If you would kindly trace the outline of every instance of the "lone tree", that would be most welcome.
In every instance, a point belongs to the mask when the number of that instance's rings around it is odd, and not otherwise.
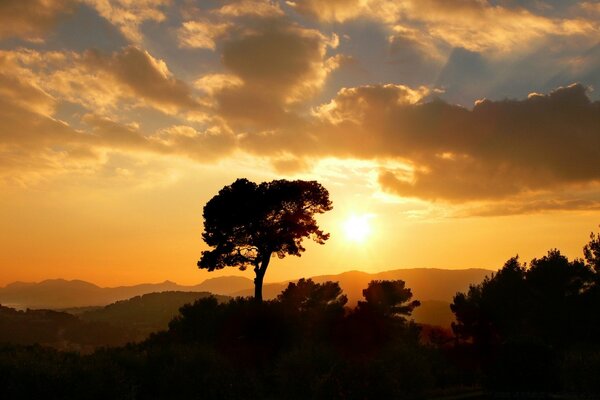
[[[277,180],[257,184],[246,179],[238,179],[230,185],[225,187],[205,205],[203,214],[204,220],[203,240],[214,249],[203,251],[197,267],[211,271],[230,266],[244,270],[249,267],[253,267],[255,274],[255,299],[262,302],[262,288],[264,276],[272,256],[276,254],[280,258],[290,255],[300,256],[305,249],[302,245],[303,238],[308,237],[322,245],[330,236],[319,229],[314,216],[332,209],[328,191],[316,181],[297,181]]]

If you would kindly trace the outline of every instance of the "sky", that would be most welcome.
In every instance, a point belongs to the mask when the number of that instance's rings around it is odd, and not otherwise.
[[[570,257],[582,257],[581,249],[600,222],[600,2],[560,0],[301,0],[289,1],[219,0],[1,0],[0,10],[0,286],[15,281],[38,281],[51,278],[82,279],[106,286],[170,280],[190,285],[218,275],[252,275],[232,268],[210,273],[195,267],[202,251],[208,249],[201,239],[203,205],[222,188],[241,176],[258,182],[280,179],[316,179],[329,190],[334,209],[318,218],[320,226],[332,236],[326,245],[308,244],[304,256],[273,260],[264,281],[268,282],[354,270],[370,272],[413,267],[465,268],[476,267],[496,269],[517,253],[525,262],[557,247]]]

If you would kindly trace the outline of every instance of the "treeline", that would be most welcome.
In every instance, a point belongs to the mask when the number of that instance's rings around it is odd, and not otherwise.
[[[600,394],[600,242],[598,236],[592,235],[590,243],[584,248],[585,259],[570,260],[555,249],[542,258],[532,260],[529,265],[520,262],[517,257],[508,260],[500,271],[479,284],[471,287],[467,293],[457,293],[451,306],[457,320],[452,327],[457,339],[464,348],[474,352],[477,365],[484,374],[486,387],[500,391],[572,392]]]
[[[60,352],[37,346],[29,347],[6,346],[0,350],[0,389],[7,398],[144,398],[249,399],[253,398],[292,399],[321,398],[379,398],[391,396],[403,398],[419,398],[431,388],[445,386],[434,373],[434,369],[449,370],[434,349],[419,345],[419,328],[406,319],[418,304],[402,281],[373,281],[365,291],[365,299],[349,312],[345,307],[347,299],[337,283],[316,284],[309,279],[290,284],[276,300],[259,303],[252,299],[238,298],[223,304],[213,297],[204,298],[181,308],[180,315],[171,322],[168,330],[153,335],[146,341],[124,347],[99,350],[89,356]]]
[[[225,303],[209,296],[182,307],[178,316],[170,322],[167,330],[154,334],[143,342],[122,347],[101,349],[89,355],[57,351],[45,347],[5,346],[0,348],[0,398],[156,399],[173,398],[217,399],[407,399],[442,398],[474,390],[489,392],[495,398],[543,398],[558,394],[564,397],[597,398],[599,393],[600,359],[600,239],[593,235],[584,249],[584,259],[569,260],[556,249],[526,265],[514,257],[497,273],[455,297],[452,306],[456,319],[452,332],[420,328],[410,320],[411,313],[419,304],[402,281],[373,281],[363,292],[364,298],[353,310],[346,307],[347,299],[336,282],[317,284],[308,279],[292,283],[274,300],[260,303],[251,299],[237,298]]]

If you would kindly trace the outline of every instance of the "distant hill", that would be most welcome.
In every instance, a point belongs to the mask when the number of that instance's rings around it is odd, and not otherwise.
[[[19,311],[11,308],[0,306],[0,344],[6,343],[26,345],[39,344],[66,350],[90,351],[99,346],[111,346],[122,345],[138,337],[138,333],[127,327],[117,327],[105,322],[92,322],[82,321],[77,317],[67,313],[48,310],[35,310]]]
[[[208,292],[218,295],[229,296],[253,296],[253,279],[235,276],[209,278],[198,285],[186,286],[167,281],[161,283],[105,288],[79,280],[69,281],[58,279],[34,283],[17,282],[0,289],[0,304],[22,309],[51,309],[67,311],[89,321],[110,321],[114,323],[120,318],[130,326],[136,326],[146,333],[148,327],[164,326],[172,316],[176,315],[179,306],[204,295]],[[385,280],[402,279],[412,291],[415,299],[422,301],[422,306],[415,311],[414,317],[417,322],[448,325],[453,317],[448,306],[457,292],[467,290],[470,284],[478,283],[494,271],[483,269],[467,269],[453,270],[430,268],[414,268],[393,270],[371,274],[359,271],[350,271],[335,275],[324,275],[312,277],[315,282],[337,281],[349,299],[348,305],[352,307],[362,298],[362,291],[371,280]],[[265,299],[273,299],[288,286],[288,282],[264,284],[263,295]],[[171,293],[162,297],[156,295],[164,292]],[[155,296],[143,296],[153,292]],[[137,316],[143,319],[137,321]],[[151,313],[157,314],[151,317]]]
[[[150,333],[167,329],[171,319],[177,315],[180,307],[212,294],[205,292],[162,292],[147,294],[111,304],[104,307],[90,307],[83,309],[74,309],[74,314],[50,310],[31,310],[21,311],[0,305],[0,345],[4,343],[28,345],[39,344],[66,350],[90,351],[99,346],[116,346],[145,339]],[[228,301],[228,296],[216,296],[219,301]]]
[[[57,279],[47,280],[37,283],[31,283],[15,282],[0,289],[0,304],[18,309],[70,309],[79,307],[104,306],[120,300],[124,300],[149,293],[170,291],[189,292],[209,292],[221,295],[227,295],[253,286],[252,280],[244,277],[229,276],[208,279],[200,284],[193,286],[183,286],[170,281],[154,284],[145,284],[107,288],[100,287],[91,283],[79,280],[69,280]]]
[[[212,293],[204,292],[181,292],[173,291],[171,292],[152,293],[134,297],[130,299],[119,301],[101,308],[92,309],[79,314],[79,318],[84,321],[109,323],[119,327],[124,327],[135,330],[142,338],[152,332],[167,329],[169,323],[178,313],[179,308],[185,304],[192,303],[201,298],[208,297]],[[217,295],[217,299],[222,302],[230,299],[230,297]]]
[[[454,319],[453,315],[449,307],[455,293],[468,291],[469,285],[480,283],[486,275],[490,275],[493,271],[485,269],[469,269],[451,270],[431,268],[416,268],[414,269],[400,269],[371,274],[359,271],[350,271],[335,275],[326,275],[311,277],[315,282],[320,283],[327,281],[337,281],[344,292],[348,297],[348,305],[353,308],[358,301],[363,299],[362,290],[367,287],[370,280],[395,280],[400,279],[405,281],[407,287],[412,288],[413,298],[421,301],[421,306],[415,309],[413,316],[416,322],[448,327]],[[264,284],[263,295],[265,299],[273,299],[287,287],[288,282]],[[253,287],[233,294],[231,296],[253,296]]]
[[[233,276],[229,276],[225,277],[218,277],[207,279],[200,284],[192,287],[193,291],[206,292],[222,295],[230,295],[237,292],[245,290],[253,289],[254,285],[253,280],[245,277]]]
[[[454,320],[454,315],[450,309],[450,302],[431,300],[424,300],[419,307],[415,308],[411,317],[413,319],[418,323],[449,328]]]
[[[407,287],[411,288],[414,298],[420,300],[451,302],[454,295],[458,292],[468,290],[469,285],[481,282],[486,275],[490,275],[493,271],[485,269],[468,269],[452,270],[432,268],[415,268],[413,269],[399,269],[371,274],[359,271],[350,271],[335,275],[325,275],[312,277],[313,281],[320,283],[327,281],[337,281],[348,298],[351,306],[363,298],[362,291],[371,280],[395,280],[400,279],[405,281]],[[266,283],[263,288],[263,296],[267,299],[275,298],[289,283]],[[253,288],[233,293],[232,296],[249,296],[253,295]]]

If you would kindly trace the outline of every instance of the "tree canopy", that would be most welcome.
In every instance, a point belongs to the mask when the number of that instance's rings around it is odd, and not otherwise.
[[[458,337],[471,340],[483,347],[490,348],[508,339],[526,336],[544,338],[548,345],[559,346],[579,340],[587,340],[598,332],[594,310],[598,307],[598,293],[597,276],[594,272],[593,265],[584,263],[581,259],[569,260],[557,250],[549,250],[547,255],[538,259],[533,259],[529,265],[520,263],[517,257],[509,259],[502,269],[478,285],[472,285],[466,293],[457,293],[451,306],[457,321],[452,327]]]
[[[278,295],[277,300],[286,306],[299,311],[305,311],[313,309],[322,309],[330,306],[343,308],[347,301],[347,297],[342,291],[338,282],[334,282],[328,281],[321,284],[316,283],[309,279],[302,278],[296,283],[290,282],[284,291]]]
[[[374,280],[369,283],[367,288],[362,291],[366,301],[364,302],[359,302],[359,306],[368,307],[386,316],[393,317],[404,320],[406,316],[410,316],[413,310],[421,304],[418,300],[410,301],[413,295],[410,288],[406,288],[404,280]]]
[[[214,249],[203,251],[198,264],[199,268],[211,271],[228,267],[238,267],[241,271],[253,266],[255,274],[255,298],[262,302],[262,282],[271,257],[275,254],[280,258],[290,255],[300,256],[305,249],[302,245],[303,238],[309,238],[322,245],[330,236],[320,229],[315,219],[315,214],[320,214],[332,209],[328,191],[316,181],[289,180],[277,180],[257,184],[246,179],[239,179],[220,190],[204,207],[204,231],[202,236],[207,245]]]

